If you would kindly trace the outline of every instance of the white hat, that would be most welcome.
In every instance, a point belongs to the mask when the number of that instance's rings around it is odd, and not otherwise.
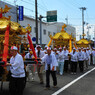
[[[86,51],[86,48],[82,48],[85,49]]]
[[[49,47],[47,47],[47,50],[51,50],[51,48]]]
[[[45,45],[45,49],[46,48],[49,46]]]
[[[82,48],[77,48],[80,49]]]
[[[30,52],[32,49],[29,48]]]
[[[40,49],[43,50],[43,48]]]
[[[64,45],[63,49],[66,48]]]
[[[54,50],[57,50],[57,48],[54,48]]]
[[[75,46],[73,49],[77,50],[76,49]]]
[[[13,46],[12,45],[11,50],[17,50],[19,49],[15,46]]]
[[[37,49],[39,46],[41,49],[41,45],[37,45]]]
[[[86,48],[89,49],[89,47]]]
[[[62,49],[62,47],[58,48],[61,49]]]

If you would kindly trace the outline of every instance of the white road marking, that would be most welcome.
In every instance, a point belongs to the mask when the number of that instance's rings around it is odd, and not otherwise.
[[[63,87],[51,95],[57,95],[66,89],[79,80],[94,70],[95,70],[95,66],[94,68],[90,70],[84,74],[74,80]]]

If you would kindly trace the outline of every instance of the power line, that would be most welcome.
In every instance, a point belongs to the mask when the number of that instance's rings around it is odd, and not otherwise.
[[[74,0],[71,1],[74,5],[75,6],[78,8],[78,6],[83,6],[78,2],[77,2]]]
[[[63,3],[65,7],[65,4],[68,9],[74,8],[72,9],[76,10],[74,9],[78,10],[78,7],[75,7],[75,4],[74,6],[72,2],[72,4],[67,2],[68,1],[66,0],[66,2],[63,2],[63,0],[60,1],[62,2],[61,5]]]
[[[28,4],[36,6],[34,5],[36,4],[28,2],[23,0],[22,2],[24,2]]]
[[[46,8],[48,11],[47,5],[46,7],[46,3],[43,2],[45,1],[41,0],[43,4]]]
[[[87,18],[86,18],[89,22],[89,17],[86,9]]]
[[[26,7],[23,7],[26,9],[31,11],[32,12],[36,12]]]
[[[23,0],[22,2],[24,2],[31,5],[31,3],[34,7],[36,5],[33,3],[28,2]],[[46,7],[39,6],[38,7],[44,11],[46,11],[45,8]],[[37,5],[40,5],[38,2]]]

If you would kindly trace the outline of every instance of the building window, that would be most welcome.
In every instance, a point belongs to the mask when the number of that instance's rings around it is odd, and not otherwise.
[[[45,36],[46,34],[46,30],[44,28],[43,33]]]
[[[53,37],[55,34],[55,32],[53,32]]]
[[[48,36],[50,36],[51,32],[49,30],[48,32]]]

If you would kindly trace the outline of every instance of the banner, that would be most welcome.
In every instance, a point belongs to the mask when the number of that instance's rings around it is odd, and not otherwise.
[[[23,21],[23,6],[19,6],[19,21]]]

